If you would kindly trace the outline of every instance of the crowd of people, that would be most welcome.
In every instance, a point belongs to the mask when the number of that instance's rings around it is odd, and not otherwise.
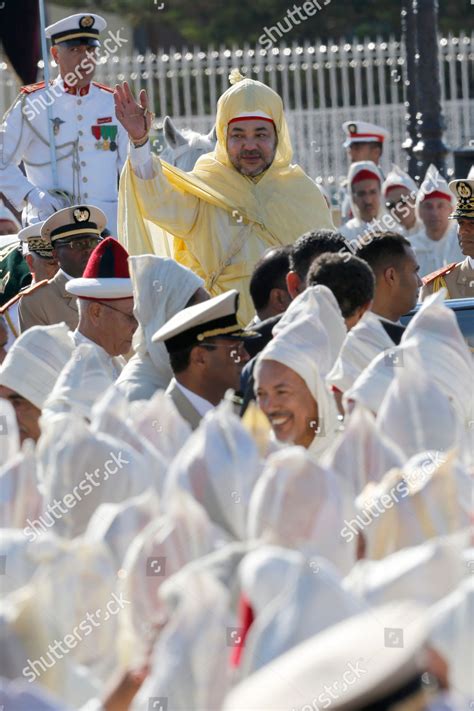
[[[280,96],[268,86],[234,72],[216,107],[216,145],[187,173],[153,155],[149,138],[153,117],[145,90],[135,97],[126,81],[112,90],[93,82],[93,55],[107,26],[99,15],[77,13],[47,28],[59,74],[51,83],[25,87],[2,123],[1,190],[11,209],[0,213],[0,634],[0,707],[8,711],[350,711],[466,711],[474,704],[472,640],[473,599],[472,478],[474,471],[474,386],[472,349],[446,299],[474,296],[474,172],[447,182],[433,165],[419,185],[395,164],[385,178],[379,163],[390,134],[383,128],[357,119],[343,124],[349,167],[345,199],[337,207],[292,159],[291,139]]]

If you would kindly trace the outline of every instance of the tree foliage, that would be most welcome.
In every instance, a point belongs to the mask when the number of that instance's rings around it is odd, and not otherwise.
[[[295,7],[286,0],[234,0],[230,2],[219,0],[133,0],[86,0],[80,7],[93,12],[114,12],[138,30],[149,46],[153,49],[157,44],[163,48],[173,44],[207,46],[255,44],[266,27],[270,28],[285,17],[288,9]],[[296,24],[283,38],[288,42],[345,37],[349,39],[393,34],[399,37],[401,0],[387,0],[383,4],[378,0],[328,0],[319,0],[321,10],[300,24]],[[457,3],[442,2],[439,12],[439,25],[442,32],[459,32],[465,29],[465,16],[468,0],[461,0]],[[62,5],[77,9],[77,0],[57,0]],[[305,0],[299,0],[296,4],[302,7]],[[159,10],[160,2],[164,2],[164,8]]]

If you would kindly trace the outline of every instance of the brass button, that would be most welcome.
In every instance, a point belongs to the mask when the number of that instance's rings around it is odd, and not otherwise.
[[[83,131],[81,130],[78,131],[79,136],[82,136],[83,135]]]
[[[82,180],[82,182],[86,183],[88,181],[87,177],[83,177]]]
[[[79,146],[79,151],[83,151],[84,150],[83,146]]]
[[[78,98],[77,103],[79,106],[82,102],[82,100],[80,99],[79,100]]]
[[[81,161],[81,166],[86,166],[86,162],[85,161]]]
[[[88,198],[88,193],[84,193],[84,198]]]
[[[83,118],[83,116],[82,115],[78,115],[78,120],[82,120]]]

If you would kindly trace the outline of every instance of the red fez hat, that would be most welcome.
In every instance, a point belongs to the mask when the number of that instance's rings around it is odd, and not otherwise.
[[[81,298],[101,300],[108,300],[128,298],[132,297],[133,293],[128,264],[128,253],[118,241],[110,236],[99,243],[91,253],[82,277],[77,279],[72,279],[66,283],[66,290],[70,293]]]

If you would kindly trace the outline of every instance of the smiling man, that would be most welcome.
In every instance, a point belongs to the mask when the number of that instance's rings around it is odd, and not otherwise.
[[[214,151],[201,157],[189,174],[151,156],[148,138],[152,116],[145,91],[141,92],[138,104],[126,83],[115,88],[117,117],[129,134],[131,144],[130,155],[121,178],[119,203],[120,217],[119,238],[131,254],[154,252],[164,256],[165,251],[205,280],[205,289],[214,296],[235,288],[240,292],[239,322],[244,325],[251,320],[254,311],[249,292],[249,283],[253,268],[266,249],[293,243],[298,236],[311,229],[333,228],[329,210],[319,189],[300,167],[291,163],[292,146],[280,96],[263,83],[242,77],[237,71],[230,76],[232,85],[219,99],[216,118],[217,143]],[[147,230],[144,218],[154,223],[153,237]]]
[[[327,287],[321,285],[310,287],[294,300],[278,325],[276,334],[259,356],[255,370],[255,392],[258,405],[268,418],[276,439],[282,443],[298,445],[307,448],[313,456],[319,456],[331,445],[337,435],[338,423],[335,402],[325,382],[325,378],[336,357],[346,332],[346,327],[335,297]]]

